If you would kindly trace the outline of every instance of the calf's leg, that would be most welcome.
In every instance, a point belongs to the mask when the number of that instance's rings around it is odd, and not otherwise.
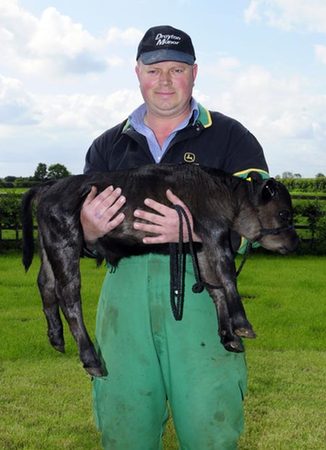
[[[55,278],[45,250],[40,239],[41,249],[41,265],[38,277],[38,285],[42,300],[44,313],[47,321],[48,333],[48,337],[51,345],[57,350],[64,353],[64,344],[63,327],[60,315],[58,298],[57,298],[55,290]]]
[[[93,344],[88,334],[83,320],[80,291],[81,286],[80,277],[79,262],[81,242],[81,237],[77,229],[72,226],[68,229],[51,227],[49,223],[43,233],[43,244],[48,260],[53,272],[55,297],[68,323],[69,327],[78,347],[80,359],[87,372],[93,376],[102,376],[103,372],[100,360],[96,352]]]
[[[75,340],[79,350],[79,355],[85,369],[91,376],[100,376],[104,375],[104,371],[102,369],[101,362],[96,352],[93,344],[89,336],[84,323],[82,313],[82,309],[80,293],[80,275],[78,269],[78,275],[72,279],[67,283],[61,283],[61,280],[56,282],[56,291],[58,295],[60,306],[68,323],[71,332]]]
[[[230,248],[228,232],[223,233],[214,233],[214,227],[212,233],[207,235],[204,239],[203,248],[199,260],[203,277],[207,282],[213,285],[219,285],[223,287],[223,298],[221,295],[221,290],[208,290],[217,308],[219,316],[220,336],[225,335],[224,342],[230,351],[243,351],[243,346],[240,339],[235,339],[234,335],[241,337],[252,338],[256,336],[251,325],[248,320],[240,297],[237,288],[236,270],[234,260],[234,256]]]
[[[208,252],[206,251],[204,246],[202,251],[198,255],[198,262],[201,275],[204,281],[214,286],[221,286],[221,288],[215,288],[206,287],[212,299],[216,309],[218,322],[218,332],[222,344],[226,350],[233,352],[243,352],[244,348],[241,340],[234,332],[232,328],[232,324],[226,299],[225,291],[220,279],[216,273],[214,261],[209,259],[207,256]]]
[[[246,338],[255,338],[256,336],[252,327],[246,316],[246,313],[237,288],[237,283],[236,270],[233,256],[231,251],[226,250],[225,254],[221,257],[217,256],[218,260],[216,267],[216,272],[217,276],[221,281],[224,288],[228,309],[234,333],[238,336]]]

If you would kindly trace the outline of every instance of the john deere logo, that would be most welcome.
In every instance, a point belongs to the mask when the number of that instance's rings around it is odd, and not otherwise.
[[[190,152],[186,152],[184,155],[184,161],[190,163],[196,162],[195,161],[195,154],[194,154]]]

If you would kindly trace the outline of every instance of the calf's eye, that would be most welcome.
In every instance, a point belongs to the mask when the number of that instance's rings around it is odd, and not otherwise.
[[[291,222],[292,220],[292,215],[290,211],[286,210],[283,210],[279,212],[279,215],[282,221],[287,222]]]

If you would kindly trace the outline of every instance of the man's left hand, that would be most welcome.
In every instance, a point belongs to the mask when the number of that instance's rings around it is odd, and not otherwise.
[[[147,222],[143,222],[135,221],[133,226],[136,230],[140,230],[146,233],[154,234],[156,236],[147,236],[142,239],[145,244],[159,244],[179,241],[179,217],[177,211],[170,207],[160,203],[152,199],[147,198],[143,203],[154,212],[150,212],[138,209],[134,211],[134,216]],[[191,213],[187,207],[177,196],[173,194],[171,190],[167,190],[166,195],[168,200],[175,205],[179,205],[183,207],[190,221],[191,227],[193,231],[193,221]],[[183,229],[184,243],[189,240],[187,226],[183,220]],[[199,242],[200,238],[193,232],[193,239],[195,241]]]

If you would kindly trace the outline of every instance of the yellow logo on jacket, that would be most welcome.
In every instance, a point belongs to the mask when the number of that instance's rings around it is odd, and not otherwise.
[[[196,157],[195,154],[194,154],[190,152],[186,152],[184,155],[184,161],[188,163],[192,163],[195,162]]]

